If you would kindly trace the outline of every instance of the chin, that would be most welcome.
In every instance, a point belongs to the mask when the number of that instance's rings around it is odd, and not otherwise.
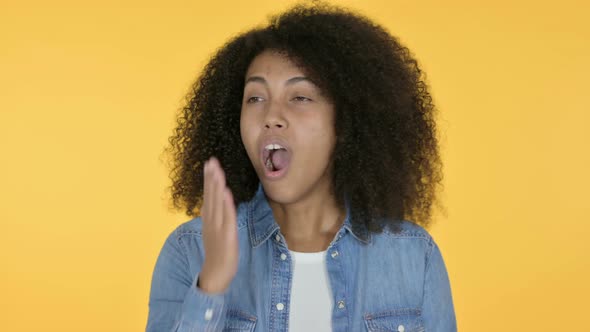
[[[261,182],[265,193],[269,200],[271,200],[276,203],[285,204],[291,203],[293,201],[294,193],[294,188],[291,186],[284,183],[270,182]]]

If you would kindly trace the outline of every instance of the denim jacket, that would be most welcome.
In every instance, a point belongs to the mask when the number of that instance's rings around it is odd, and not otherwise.
[[[266,198],[261,184],[252,200],[237,206],[237,221],[239,245],[238,272],[224,293],[207,294],[195,286],[204,258],[201,217],[197,217],[178,226],[166,239],[156,261],[152,276],[146,332],[233,331],[288,331],[290,292],[292,277],[292,260],[286,243]],[[347,217],[327,249],[326,262],[334,305],[331,311],[332,332],[350,331],[443,332],[457,331],[457,327],[449,279],[440,249],[426,230],[417,224],[403,220],[399,234],[385,229],[381,234],[371,233],[364,227],[353,229],[350,220],[350,207],[346,201]]]

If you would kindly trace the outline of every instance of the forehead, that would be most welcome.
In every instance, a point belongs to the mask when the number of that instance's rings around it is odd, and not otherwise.
[[[246,73],[246,80],[251,75],[286,75],[303,74],[303,71],[290,59],[286,55],[273,50],[265,50],[255,57],[250,64]]]

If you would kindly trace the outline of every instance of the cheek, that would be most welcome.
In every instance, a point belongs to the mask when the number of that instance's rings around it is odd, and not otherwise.
[[[322,159],[329,158],[331,151],[336,143],[335,132],[332,127],[328,126],[326,121],[323,118],[320,122],[320,120],[313,121],[308,124],[309,126],[305,132],[301,136],[306,138],[307,143],[306,144],[309,148],[311,153],[317,156],[321,156]]]
[[[256,146],[256,139],[258,134],[256,131],[256,127],[252,124],[252,120],[247,117],[242,116],[240,120],[240,133],[243,144],[248,154],[252,157],[255,152]]]
[[[240,134],[243,144],[246,145],[245,128],[245,126],[243,121],[241,118],[240,123]]]
[[[309,134],[312,135],[323,142],[327,142],[331,140],[335,135],[335,130],[334,125],[331,119],[327,117],[321,116],[323,117],[317,117],[308,121]]]

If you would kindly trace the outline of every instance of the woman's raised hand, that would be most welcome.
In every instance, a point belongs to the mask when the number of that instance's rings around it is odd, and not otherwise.
[[[232,281],[237,271],[238,266],[239,250],[237,227],[236,211],[231,191],[226,185],[225,175],[220,163],[215,157],[211,157],[204,165],[204,192],[203,205],[201,209],[202,228],[205,256],[202,268],[199,275],[198,287],[206,292],[213,293],[224,292]]]

